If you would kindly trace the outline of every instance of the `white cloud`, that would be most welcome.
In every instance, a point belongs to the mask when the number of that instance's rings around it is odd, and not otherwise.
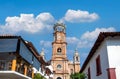
[[[74,23],[87,22],[92,22],[98,19],[99,18],[98,14],[94,13],[90,13],[87,11],[77,10],[73,10],[69,9],[66,13],[65,15],[61,20],[61,21],[65,21]]]
[[[112,27],[108,27],[110,28],[97,28],[93,31],[90,32],[90,31],[85,32],[81,37],[79,42],[77,46],[79,47],[77,48],[84,48],[93,46],[94,41],[95,41],[98,36],[100,32],[112,32],[116,31],[116,29]]]
[[[94,30],[90,32],[90,31],[85,32],[80,38],[74,37],[67,37],[67,40],[68,44],[75,45],[77,45],[77,48],[86,48],[91,47],[98,36],[100,32],[112,32],[116,31],[116,29],[112,27],[108,27],[110,28],[97,28]]]
[[[47,47],[51,47],[52,46],[51,41],[47,41],[41,40],[40,43],[41,46],[46,48]]]
[[[67,37],[66,39],[69,44],[75,44],[80,40],[78,38],[74,37]]]
[[[87,48],[91,46],[91,42],[90,42],[86,40],[80,40],[77,44],[77,48]]]
[[[44,29],[47,30],[48,30],[52,29],[51,25],[52,26],[54,22],[55,21],[53,16],[49,13],[41,13],[37,16],[35,18],[33,14],[20,14],[20,16],[8,17],[7,16],[5,25],[0,25],[0,30],[3,30],[0,32],[5,33],[16,33],[22,31],[24,31],[30,33],[42,32]]]
[[[23,32],[32,33],[43,32],[44,29],[44,32],[52,29],[53,24],[55,23],[55,19],[54,18],[50,13],[46,12],[43,13],[41,13],[35,17],[34,14],[20,14],[20,16],[7,17],[5,21],[5,24],[4,25],[0,25],[0,31],[1,29],[0,33],[4,34],[5,33],[17,33],[22,31]],[[75,23],[84,22],[91,22],[96,20],[100,17],[95,13],[90,13],[87,11],[77,10],[73,10],[69,9],[66,13],[64,17],[61,20],[60,18],[60,22],[64,22],[66,21]]]
[[[88,31],[82,35],[81,39],[86,40],[91,40],[91,41],[96,39],[98,36],[100,32],[111,32],[116,31],[115,28],[111,27],[107,28],[97,28],[93,31],[89,32],[91,31]]]
[[[74,45],[77,47],[75,48],[79,48],[90,47],[91,45],[90,41],[89,44],[87,40],[81,40],[81,38],[73,37],[67,37],[66,39],[68,44],[69,46],[69,44],[73,46]]]

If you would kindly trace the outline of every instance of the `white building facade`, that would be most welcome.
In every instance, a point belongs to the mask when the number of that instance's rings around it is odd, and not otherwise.
[[[101,32],[99,35],[99,36],[90,52],[82,67],[80,72],[85,73],[87,75],[87,79],[120,79],[120,32]]]

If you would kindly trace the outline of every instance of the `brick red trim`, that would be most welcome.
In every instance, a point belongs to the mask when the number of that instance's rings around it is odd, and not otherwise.
[[[108,79],[116,79],[116,75],[115,68],[109,68],[107,69],[108,75]]]

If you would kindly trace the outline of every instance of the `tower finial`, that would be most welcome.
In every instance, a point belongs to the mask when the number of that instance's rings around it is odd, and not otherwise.
[[[54,28],[53,26],[55,33],[56,31],[61,32],[65,32],[66,26],[65,28],[65,24],[63,24],[63,23],[58,21],[55,25],[54,23]]]
[[[74,58],[74,62],[80,62],[80,58],[79,54],[77,50],[77,48],[75,49]]]
[[[77,48],[76,47],[75,52],[77,52]]]
[[[44,48],[42,48],[42,50],[40,54],[43,58],[44,60],[45,53],[44,52]]]

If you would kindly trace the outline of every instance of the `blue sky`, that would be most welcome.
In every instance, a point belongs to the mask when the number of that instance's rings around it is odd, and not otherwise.
[[[67,41],[68,45],[67,50],[68,59],[71,60],[75,49],[77,48],[81,58],[81,64],[83,63],[85,59],[93,45],[100,31],[120,31],[119,20],[120,22],[120,4],[119,6],[120,2],[119,0],[72,0],[0,0],[0,35],[4,34],[19,35],[24,39],[32,42],[38,51],[39,53],[43,47],[44,48],[46,56],[46,60],[50,60],[52,53],[52,48],[51,44],[53,40],[53,24],[54,24],[58,21],[65,23],[67,30],[66,28]]]

